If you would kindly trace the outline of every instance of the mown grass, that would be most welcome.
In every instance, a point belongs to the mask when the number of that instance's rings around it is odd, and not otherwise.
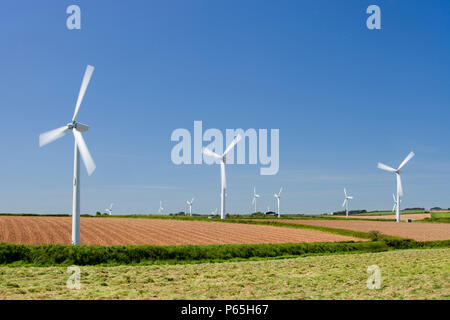
[[[68,289],[66,285],[69,276],[66,267],[22,267],[18,268],[0,267],[0,299],[189,299],[403,299],[450,299],[450,249],[432,249],[430,250],[409,250],[343,255],[315,256],[292,259],[188,265],[96,267],[81,267],[81,289]],[[369,290],[366,285],[369,275],[366,271],[370,265],[377,265],[381,271],[381,288],[377,290]]]

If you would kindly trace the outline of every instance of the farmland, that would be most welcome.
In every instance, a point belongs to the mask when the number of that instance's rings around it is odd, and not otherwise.
[[[256,225],[246,225],[216,222],[163,219],[101,218],[81,218],[81,235],[82,243],[88,245],[128,245],[151,244],[161,245],[204,244],[239,244],[272,243],[323,242],[346,241],[361,241],[358,238],[322,232],[317,231]],[[0,242],[28,244],[70,244],[71,226],[71,217],[38,217],[0,216]]]
[[[450,225],[443,223],[398,223],[387,221],[367,221],[339,219],[231,219],[223,222],[200,218],[180,217],[81,217],[81,237],[83,246],[70,246],[71,217],[31,216],[0,216],[0,241],[25,245],[0,244],[0,299],[449,299],[450,251],[448,242],[419,242],[400,239],[407,238],[419,241],[450,240]],[[370,290],[366,287],[367,269],[370,265],[378,265],[382,272],[382,286],[380,290]],[[71,290],[66,287],[67,267],[73,263],[81,268],[81,290]],[[372,239],[368,233],[375,230],[389,236]]]
[[[65,267],[48,267],[44,268],[28,267],[0,267],[0,299],[450,299],[450,249],[429,249],[427,250],[410,250],[326,256],[316,256],[278,260],[196,264],[190,265],[96,267],[81,267],[81,290],[71,290],[66,287],[67,275]],[[370,290],[365,286],[369,275],[365,272],[370,265],[376,265],[380,267],[382,284],[380,290]]]
[[[314,226],[343,229],[349,229],[363,232],[378,231],[383,234],[421,241],[425,241],[446,240],[450,239],[450,224],[442,223],[399,223],[388,221],[372,221],[342,220],[304,220],[280,219],[275,221],[292,224],[297,224]]]
[[[367,215],[369,216],[361,215],[352,215],[351,218],[364,219],[376,219],[391,220],[395,220],[395,214],[385,214],[383,215]],[[410,219],[414,221],[417,220],[421,220],[432,217],[430,213],[418,213],[416,214],[401,214],[401,221],[406,221],[404,220]]]

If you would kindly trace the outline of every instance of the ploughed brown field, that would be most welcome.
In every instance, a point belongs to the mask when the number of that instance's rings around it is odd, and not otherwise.
[[[301,220],[282,219],[273,221],[302,224],[305,225],[321,226],[333,228],[345,229],[365,232],[374,231],[378,231],[383,234],[395,236],[422,241],[449,240],[450,238],[450,224],[444,223],[414,223],[382,221],[332,220]]]
[[[81,243],[88,245],[112,245],[145,244],[168,245],[195,244],[240,244],[273,243],[322,242],[351,241],[362,241],[362,239],[308,230],[268,226],[229,223],[155,219],[125,218],[81,218]],[[34,217],[12,216],[0,216],[0,242],[27,244],[71,244],[71,217]]]
[[[419,213],[417,214],[401,214],[401,221],[406,221],[407,219],[416,220],[422,220],[426,218],[430,218],[432,214],[428,213]],[[396,218],[395,214],[391,214],[393,215],[387,215],[367,216],[360,216],[352,215],[349,217],[353,218],[370,219],[385,219],[387,220],[391,219],[395,220]]]

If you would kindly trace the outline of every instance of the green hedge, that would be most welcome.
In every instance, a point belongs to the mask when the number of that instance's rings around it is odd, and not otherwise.
[[[256,258],[265,258],[287,256],[299,256],[311,254],[325,254],[351,252],[372,252],[387,251],[388,247],[385,242],[380,241],[376,242],[352,242],[318,243],[278,244],[222,245],[191,245],[169,246],[144,245],[140,246],[98,246],[44,245],[37,246],[13,244],[0,244],[0,264],[28,264],[36,266],[63,265],[87,265],[110,264],[114,265],[167,262],[179,263],[195,261],[209,261]]]
[[[383,239],[383,240],[389,248],[396,249],[420,249],[443,248],[449,248],[450,246],[450,240],[438,241],[429,241],[421,242],[413,240],[407,239],[403,239],[399,240],[395,239]]]

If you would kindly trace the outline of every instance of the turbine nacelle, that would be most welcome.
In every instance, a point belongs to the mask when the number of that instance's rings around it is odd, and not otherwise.
[[[80,132],[87,132],[89,130],[89,126],[75,121],[74,121],[68,124],[67,123],[68,129],[75,129]]]

